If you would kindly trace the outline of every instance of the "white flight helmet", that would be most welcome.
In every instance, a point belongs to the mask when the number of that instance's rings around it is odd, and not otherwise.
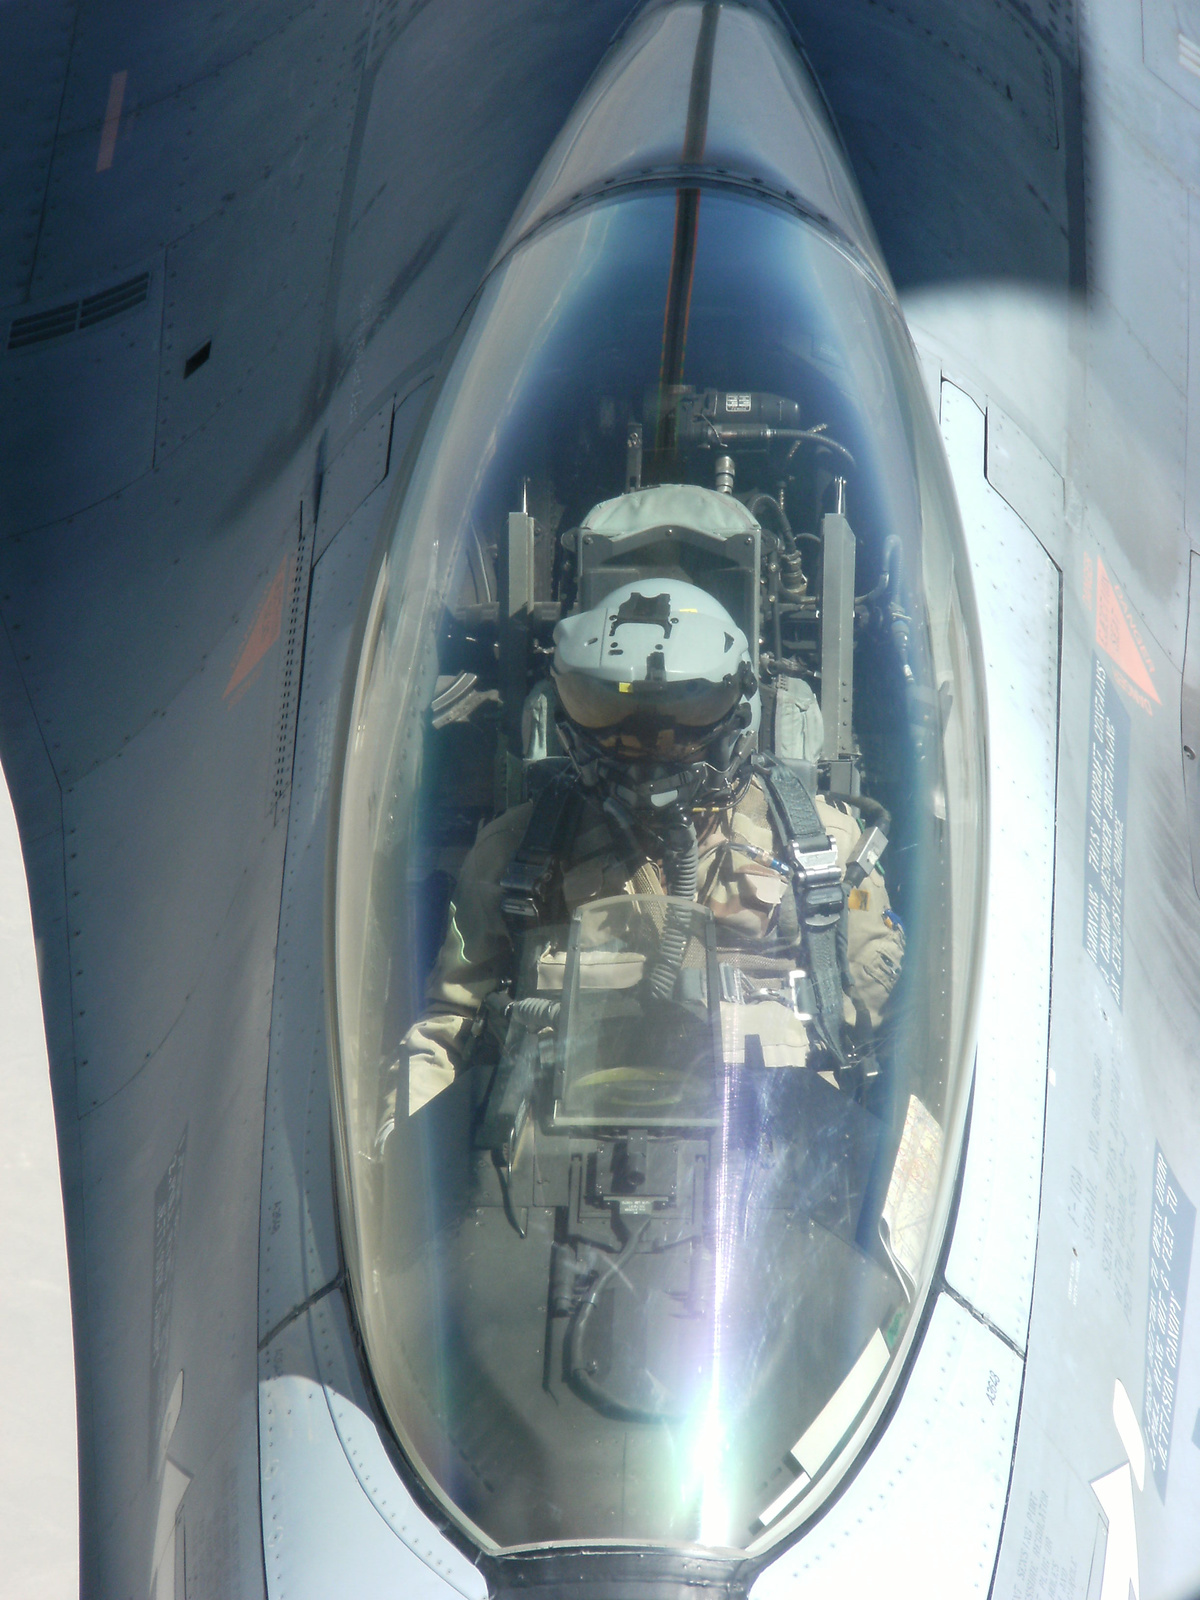
[[[552,674],[561,705],[560,734],[585,784],[616,790],[627,803],[662,805],[678,798],[692,802],[730,798],[755,741],[757,689],[747,638],[723,606],[705,591],[680,579],[650,577],[619,586],[591,610],[562,619],[555,629]]]

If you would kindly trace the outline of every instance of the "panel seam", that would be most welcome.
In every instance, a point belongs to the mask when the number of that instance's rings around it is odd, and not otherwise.
[[[1013,1353],[1025,1364],[1025,1353],[1015,1341],[979,1310],[964,1296],[943,1279],[940,1289],[966,1311],[979,1323],[992,1333]]]

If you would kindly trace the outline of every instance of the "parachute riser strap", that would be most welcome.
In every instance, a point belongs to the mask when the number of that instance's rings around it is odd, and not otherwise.
[[[502,916],[515,945],[521,936],[552,920],[557,907],[563,863],[577,824],[581,794],[574,774],[549,782],[538,795],[524,833],[500,881]]]
[[[797,911],[821,1032],[837,1058],[841,1056],[846,901],[836,849],[822,825],[813,800],[800,779],[786,767],[761,755],[754,758],[754,769],[762,779],[772,820],[779,834],[787,841],[787,857],[792,870]]]

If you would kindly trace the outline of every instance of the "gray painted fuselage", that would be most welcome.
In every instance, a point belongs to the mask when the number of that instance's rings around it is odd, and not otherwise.
[[[0,16],[8,81],[0,272],[8,345],[0,355],[0,755],[17,810],[37,939],[68,1230],[78,1386],[83,1592],[93,1596],[484,1592],[483,1575],[414,1501],[375,1414],[343,1295],[333,1201],[322,967],[324,872],[334,728],[361,586],[388,500],[441,357],[527,186],[628,8],[617,4],[283,3],[249,9],[17,2]],[[937,1443],[892,1461],[886,1431],[842,1499],[758,1578],[756,1593],[941,1593],[939,1573],[1000,1596],[1126,1597],[1121,1562],[1147,1600],[1200,1593],[1200,1290],[1165,1247],[1163,1223],[1200,1200],[1199,786],[1190,781],[1180,722],[1197,511],[1195,374],[1200,11],[1155,0],[1025,6],[944,0],[787,8],[834,113],[917,347],[957,484],[984,626],[993,746],[993,889],[978,1072],[959,1213],[927,1339],[942,1368],[909,1383],[895,1422]]]

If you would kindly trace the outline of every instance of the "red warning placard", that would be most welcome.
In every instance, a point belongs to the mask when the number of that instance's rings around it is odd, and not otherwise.
[[[280,636],[284,597],[292,559],[287,556],[281,564],[245,638],[243,647],[222,697],[224,699],[236,698],[239,691]]]
[[[1102,560],[1097,557],[1095,581],[1096,622],[1095,643],[1107,654],[1127,682],[1121,685],[1129,690],[1133,699],[1149,711],[1149,702],[1162,703],[1153,683],[1153,664],[1124,596],[1108,576]]]

